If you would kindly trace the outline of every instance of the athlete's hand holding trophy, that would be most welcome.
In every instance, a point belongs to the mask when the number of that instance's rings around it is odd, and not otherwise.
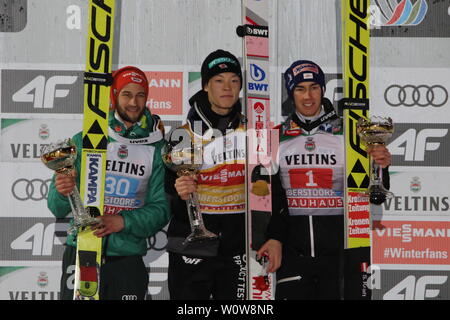
[[[44,146],[41,151],[41,161],[49,168],[56,171],[57,173],[61,173],[69,175],[73,167],[77,153],[76,148],[71,139],[70,138],[63,141],[59,141],[56,143],[52,143],[47,146]],[[75,185],[74,189],[68,196],[74,218],[74,225],[67,231],[71,234],[80,227],[83,227],[96,224],[100,222],[99,220],[91,216],[87,210],[83,206],[78,188]]]
[[[197,146],[191,143],[187,146],[183,146],[183,143],[175,144],[168,143],[163,150],[162,155],[163,161],[168,168],[177,173],[178,177],[185,176],[193,176],[197,174],[199,169],[202,165],[202,147],[199,145]],[[214,240],[218,238],[218,236],[206,229],[203,221],[197,194],[195,192],[190,194],[188,199],[186,201],[191,229],[191,234],[184,240],[183,245],[184,245],[194,242],[206,240]]]
[[[365,142],[368,146],[381,145],[385,145],[388,139],[391,137],[394,130],[392,119],[388,117],[388,118],[374,116],[367,120],[361,117],[357,124],[357,133]],[[383,203],[387,198],[391,198],[395,195],[384,188],[382,178],[382,168],[371,158],[370,169],[370,182],[369,186],[370,202],[377,205]]]

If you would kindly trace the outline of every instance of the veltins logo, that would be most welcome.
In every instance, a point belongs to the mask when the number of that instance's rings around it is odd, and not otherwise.
[[[373,2],[370,7],[371,15],[370,23],[372,28],[371,32],[371,36],[380,37],[450,37],[450,18],[448,14],[449,10],[449,1],[413,0],[378,0]]]
[[[1,101],[3,113],[69,113],[71,114],[83,112],[82,103],[83,92],[82,75],[82,71],[61,71],[39,70],[2,70],[1,75],[1,90],[2,94]]]

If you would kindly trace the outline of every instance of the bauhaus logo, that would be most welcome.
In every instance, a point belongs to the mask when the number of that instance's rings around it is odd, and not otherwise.
[[[448,139],[450,124],[435,124],[431,123],[423,124],[416,124],[398,123],[395,127],[395,131],[392,139],[388,146],[392,156],[392,166],[422,166],[445,167],[450,166],[450,160],[448,156],[450,149],[450,139]]]
[[[2,86],[2,112],[7,113],[82,113],[83,109],[82,96],[83,98],[82,76],[82,72],[78,71],[58,71],[36,70],[2,70],[1,78]]]

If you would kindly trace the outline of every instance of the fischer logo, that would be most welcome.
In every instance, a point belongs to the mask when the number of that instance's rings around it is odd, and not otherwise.
[[[33,103],[33,108],[38,109],[48,108],[50,109],[54,108],[55,98],[66,98],[71,90],[58,87],[66,85],[65,86],[74,84],[78,78],[77,76],[64,76],[58,75],[49,77],[48,79],[43,75],[39,75],[32,80],[12,95],[12,100],[15,102]]]
[[[383,299],[386,300],[423,300],[426,298],[435,298],[439,297],[440,289],[436,288],[432,289],[427,288],[428,286],[433,285],[442,285],[447,282],[448,276],[437,275],[435,276],[429,275],[416,278],[417,277],[413,275],[409,275],[403,280],[386,293],[384,294]]]

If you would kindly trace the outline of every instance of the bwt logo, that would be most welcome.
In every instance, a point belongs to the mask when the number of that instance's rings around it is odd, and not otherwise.
[[[257,82],[261,82],[265,80],[266,78],[266,74],[265,72],[262,68],[255,64],[250,64],[250,76],[253,81]],[[249,82],[248,85],[248,90],[257,91],[267,92],[268,90],[268,84],[266,83],[257,83]]]
[[[253,80],[258,82],[263,81],[266,77],[265,71],[257,65],[255,64],[250,64],[250,75]]]
[[[77,81],[78,77],[76,76],[62,76],[58,75],[47,78],[40,74],[12,95],[12,100],[15,102],[33,103],[33,108],[37,109],[48,108],[53,108],[55,98],[64,98],[68,96],[69,90],[63,86],[73,85]]]

